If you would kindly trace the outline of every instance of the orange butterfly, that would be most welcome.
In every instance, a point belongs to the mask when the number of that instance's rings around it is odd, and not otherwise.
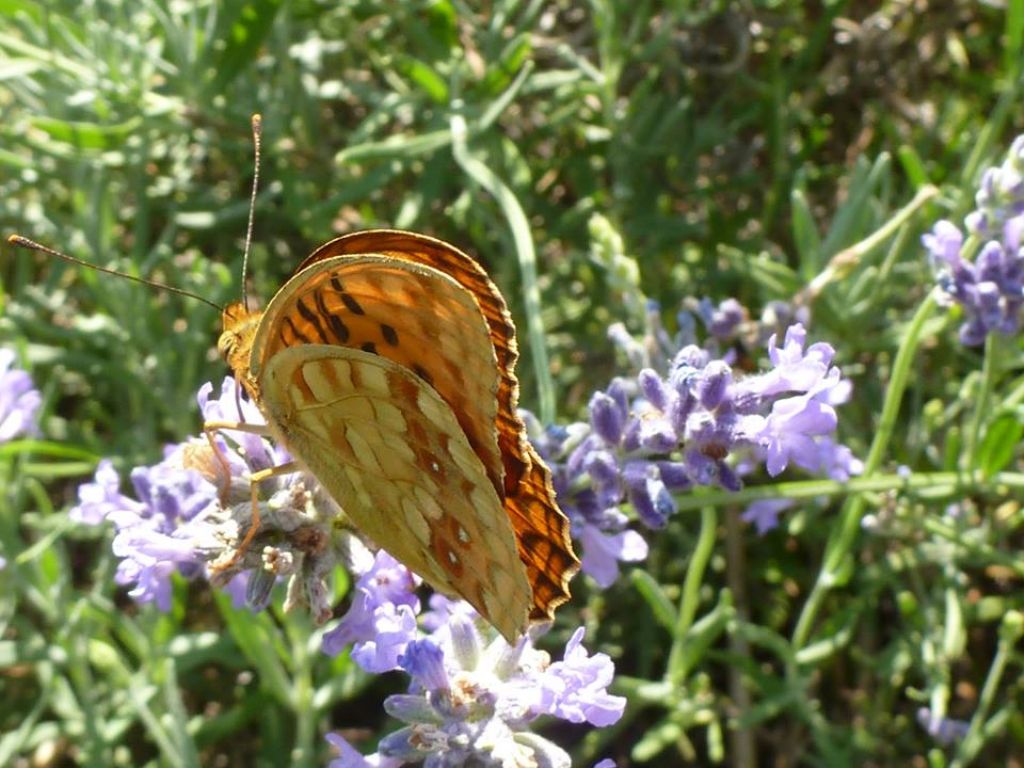
[[[515,410],[519,387],[512,368],[518,355],[513,326],[502,295],[475,261],[445,242],[409,232],[375,230],[338,238],[316,249],[261,313],[234,302],[223,313],[224,328],[218,346],[237,378],[265,415],[269,433],[289,450],[296,463],[256,474],[254,484],[270,474],[307,469],[329,492],[357,528],[443,593],[464,597],[511,642],[533,621],[552,620],[554,610],[569,599],[568,583],[579,566],[570,541],[568,521],[555,502],[549,470],[526,439],[524,426]],[[238,425],[206,424],[207,431]]]

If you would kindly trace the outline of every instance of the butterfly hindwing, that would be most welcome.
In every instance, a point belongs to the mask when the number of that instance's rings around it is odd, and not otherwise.
[[[411,370],[373,353],[337,346],[307,344],[281,349],[266,362],[260,377],[263,409],[294,457],[312,472],[359,529],[443,593],[463,596],[511,642],[524,631],[532,603],[531,587],[519,557],[512,528],[492,483],[449,406]]]

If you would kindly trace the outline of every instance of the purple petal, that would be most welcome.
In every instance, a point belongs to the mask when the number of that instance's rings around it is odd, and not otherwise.
[[[600,587],[607,588],[616,581],[619,575],[619,561],[637,562],[646,558],[649,550],[648,544],[640,534],[632,530],[625,530],[614,533],[606,533],[595,526],[583,526],[579,534],[582,552],[581,563],[582,570],[594,579]]]
[[[596,392],[591,399],[589,406],[591,423],[596,433],[609,445],[616,446],[621,440],[626,419],[626,412],[613,398],[602,392]]]
[[[416,618],[410,606],[387,603],[377,607],[373,617],[375,634],[372,639],[356,644],[351,653],[352,659],[367,672],[382,673],[399,668],[398,660],[409,643],[416,638],[417,633]]]
[[[754,525],[758,535],[763,535],[778,526],[778,515],[794,505],[795,501],[788,499],[761,499],[751,503],[741,516],[743,521]]]
[[[411,641],[406,647],[404,652],[399,658],[399,665],[413,680],[419,687],[427,691],[446,690],[449,686],[449,680],[444,664],[444,654],[441,648],[429,639]]]

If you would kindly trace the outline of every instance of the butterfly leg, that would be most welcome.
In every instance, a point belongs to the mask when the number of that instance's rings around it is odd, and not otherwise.
[[[302,469],[296,462],[288,462],[252,473],[249,478],[251,494],[251,518],[249,528],[242,540],[236,547],[235,553],[224,562],[216,562],[210,566],[214,571],[224,571],[235,565],[244,555],[260,528],[260,516],[258,502],[259,484],[270,477],[291,474]],[[226,458],[215,441],[215,435],[222,431],[238,431],[265,436],[270,434],[266,426],[224,421],[205,422],[203,430],[220,466],[222,482],[219,494],[222,504],[226,504],[228,492],[230,488],[230,468]]]
[[[261,525],[258,503],[259,484],[270,477],[291,474],[301,469],[296,462],[289,462],[284,464],[264,469],[250,475],[251,505],[251,518],[249,528],[242,540],[236,547],[235,553],[225,562],[216,564],[215,569],[222,572],[233,566],[244,556],[253,540],[258,532]]]
[[[230,490],[231,472],[227,459],[216,442],[215,437],[219,432],[228,431],[237,431],[266,437],[271,435],[269,428],[265,425],[260,425],[229,421],[209,421],[204,424],[203,432],[213,451],[221,471],[219,475],[220,486],[218,490],[221,503],[225,504]]]

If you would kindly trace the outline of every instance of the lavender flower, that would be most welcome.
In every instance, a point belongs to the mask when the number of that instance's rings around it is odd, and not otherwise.
[[[322,650],[329,655],[336,655],[352,644],[352,658],[365,670],[372,673],[380,673],[399,668],[398,660],[408,644],[418,636],[416,615],[420,613],[420,602],[414,593],[421,580],[386,552],[380,551],[369,566],[359,577],[353,591],[353,601],[349,610],[334,629],[324,635]]]
[[[115,577],[118,584],[131,586],[130,596],[142,603],[154,602],[162,611],[170,608],[172,576],[176,572],[188,578],[204,575],[216,586],[225,586],[237,597],[244,591],[246,602],[255,609],[265,607],[277,577],[289,577],[285,609],[306,603],[317,620],[323,622],[332,614],[325,579],[347,550],[332,538],[332,523],[338,508],[300,475],[270,478],[259,491],[269,500],[258,502],[261,524],[250,547],[238,549],[253,521],[249,473],[287,461],[287,455],[252,433],[232,433],[240,436],[235,444],[218,435],[216,453],[205,438],[192,438],[165,450],[165,459],[152,467],[137,467],[130,473],[135,499],[120,494],[118,477],[109,461],[100,462],[93,482],[79,487],[79,504],[69,512],[71,519],[90,525],[109,520],[116,530],[112,549],[121,560]],[[211,397],[212,385],[206,384],[197,395],[205,418],[261,424],[258,411],[236,391],[235,379],[227,378],[217,399]]]
[[[916,713],[918,724],[928,732],[939,744],[948,745],[963,739],[969,730],[969,722],[945,717],[935,717],[929,707],[920,707]]]
[[[383,757],[379,755],[363,756],[340,735],[333,733],[328,733],[325,738],[331,746],[338,751],[338,757],[328,762],[328,768],[399,768],[403,765],[403,761],[397,758]]]
[[[578,536],[583,552],[580,566],[600,587],[605,588],[614,583],[619,575],[619,562],[638,562],[646,559],[649,549],[648,545],[641,535],[635,531],[627,529],[628,517],[614,509],[609,509],[601,518],[600,522],[581,521]]]
[[[745,522],[753,524],[758,534],[762,535],[777,527],[779,515],[784,511],[792,507],[796,503],[790,499],[778,498],[776,499],[763,499],[752,502],[746,509],[741,517]]]
[[[988,168],[984,173],[975,198],[976,208],[965,219],[965,226],[969,232],[984,238],[991,238],[998,235],[1006,222],[1024,212],[1024,136],[1018,136],[1012,144],[1002,164],[998,166]]]
[[[41,394],[35,389],[30,375],[26,372],[13,367],[15,360],[15,353],[9,349],[0,349],[0,443],[6,442],[22,435],[34,435],[38,433],[37,419],[38,411],[41,405]]]
[[[989,240],[982,246],[975,262],[963,258],[963,236],[952,222],[943,220],[936,223],[931,233],[924,235],[922,240],[937,276],[947,304],[959,304],[963,309],[966,318],[959,332],[961,342],[967,346],[979,346],[988,334],[995,331],[1008,336],[1020,330],[1021,309],[1024,304],[1024,253],[1021,249],[1021,231],[1024,226],[1024,215],[1018,215],[1004,222],[1001,240]]]
[[[466,765],[497,766],[570,766],[569,756],[560,747],[528,729],[540,716],[547,715],[577,723],[586,722],[601,727],[615,723],[622,715],[626,699],[606,693],[614,671],[611,660],[604,654],[589,655],[582,647],[583,628],[576,631],[567,645],[561,662],[551,663],[545,653],[534,648],[526,637],[511,647],[499,636],[487,643],[468,617],[456,613],[440,631],[408,642],[398,664],[412,678],[408,693],[389,696],[384,709],[406,725],[380,741],[376,755],[361,757],[339,735],[328,737],[341,756],[330,764],[334,768],[421,763],[433,767]]]
[[[862,471],[862,463],[832,437],[838,422],[836,407],[850,398],[851,386],[832,363],[834,348],[824,343],[807,344],[803,325],[790,326],[780,346],[774,335],[768,340],[768,357],[773,367],[762,374],[738,377],[729,363],[690,343],[674,354],[663,372],[643,367],[634,379],[616,379],[607,389],[591,396],[589,422],[543,433],[534,421],[527,421],[534,440],[552,468],[558,501],[573,522],[574,535],[582,545],[582,569],[605,587],[617,577],[620,562],[643,559],[648,549],[638,534],[627,529],[627,519],[618,507],[628,503],[646,527],[661,528],[676,510],[675,494],[700,485],[716,485],[731,491],[740,489],[743,477],[761,466],[774,477],[792,465],[842,481]],[[747,316],[735,303],[724,303],[717,308],[701,304],[708,326],[720,325],[721,334],[714,344],[734,333]],[[762,532],[774,526],[783,505],[754,507],[749,516]]]
[[[614,666],[607,654],[600,653],[590,656],[582,646],[584,630],[581,626],[573,634],[566,646],[562,661],[552,664],[540,680],[538,689],[539,699],[533,706],[533,711],[542,712],[576,723],[586,722],[599,727],[605,727],[618,721],[622,714],[625,702],[624,698],[610,695],[605,691],[612,681]]]
[[[79,504],[68,513],[72,520],[89,524],[109,520],[116,528],[113,550],[121,559],[115,575],[117,584],[132,585],[129,595],[141,603],[155,602],[162,611],[170,610],[171,574],[179,570],[194,574],[200,567],[202,561],[186,525],[211,503],[215,495],[213,488],[198,472],[183,468],[183,449],[170,449],[164,461],[152,467],[137,467],[132,473],[132,481],[138,501],[122,495],[119,490],[120,481],[110,461],[100,461],[93,483],[83,485],[79,491]]]
[[[1021,240],[1024,229],[1024,136],[1018,136],[1001,165],[989,168],[984,172],[976,197],[976,208],[963,219],[966,231],[983,244],[973,262],[967,259],[968,247],[973,252],[974,242],[966,246],[964,235],[954,223],[941,219],[922,239],[946,303],[961,305],[966,319],[959,331],[961,342],[968,346],[980,346],[989,333],[1016,334],[1020,329],[1021,309],[1024,304],[1024,253],[1021,249]]]

